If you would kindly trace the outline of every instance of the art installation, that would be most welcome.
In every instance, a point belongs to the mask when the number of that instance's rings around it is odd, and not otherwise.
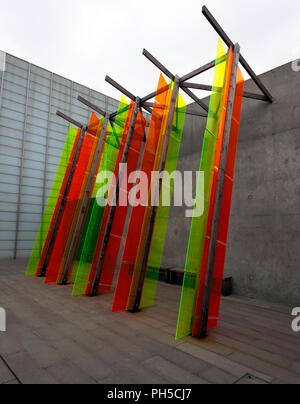
[[[109,77],[105,79],[132,101],[128,103],[123,96],[117,111],[111,115],[79,96],[78,100],[94,110],[87,127],[60,112],[59,116],[71,124],[26,273],[45,278],[46,283],[73,284],[73,295],[93,296],[114,292],[111,312],[126,311],[136,312],[154,305],[164,249],[174,184],[167,180],[177,167],[186,116],[195,115],[206,120],[206,130],[198,135],[203,137],[202,153],[199,171],[204,174],[204,213],[199,216],[196,201],[191,225],[176,336],[176,340],[189,335],[205,337],[207,331],[218,325],[234,179],[234,175],[243,97],[272,103],[272,97],[241,55],[239,45],[232,42],[205,7],[203,13],[220,35],[228,47],[227,52],[219,39],[216,60],[180,78],[173,74],[144,49],[143,54],[162,71],[156,91],[143,98],[136,97]],[[244,67],[264,94],[263,96],[244,92],[244,82],[239,63]],[[214,78],[212,86],[190,83],[191,79],[214,67]],[[192,89],[211,90],[209,106],[193,94]],[[201,108],[201,112],[189,111],[179,90],[186,94]],[[203,180],[200,174],[196,194],[203,194]],[[168,204],[162,203],[166,194],[169,200]],[[154,97],[154,103],[149,102]]]

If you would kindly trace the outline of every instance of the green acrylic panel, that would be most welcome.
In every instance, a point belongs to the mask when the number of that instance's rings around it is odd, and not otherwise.
[[[35,275],[37,270],[41,255],[43,251],[44,245],[48,235],[49,230],[58,199],[68,164],[72,151],[76,137],[77,133],[77,129],[72,126],[70,126],[69,130],[59,163],[56,173],[46,205],[37,236],[26,271],[26,275]]]
[[[74,282],[73,295],[80,295],[84,294],[86,289],[92,264],[96,246],[105,208],[98,205],[96,197],[100,197],[99,192],[101,185],[96,182],[94,186],[87,216],[84,226],[84,229],[73,266],[71,282]],[[109,127],[107,136],[98,172],[99,173],[106,171],[114,171],[119,150],[128,113],[128,104],[124,98],[121,99],[115,123],[113,128]]]
[[[141,308],[153,306],[156,294],[157,286],[163,253],[170,209],[170,206],[162,206],[162,198],[163,192],[169,193],[171,202],[174,188],[174,181],[171,181],[170,187],[163,181],[162,191],[160,197],[160,204],[157,211],[148,262],[141,303]],[[168,152],[165,171],[171,175],[176,170],[177,166],[186,112],[186,105],[180,93],[177,100],[177,106],[174,119],[173,126]]]
[[[223,91],[217,91],[211,94],[207,124],[204,136],[200,167],[199,171],[204,173],[204,214],[198,218],[195,214],[192,220],[183,284],[176,337],[176,340],[191,334],[193,329],[194,317],[200,274],[209,209],[211,193],[218,141],[221,114],[223,106]],[[226,73],[227,61],[215,66],[214,82],[213,87],[224,88]],[[217,59],[227,55],[221,42],[219,40]],[[202,180],[200,175],[197,187],[197,196],[202,189]]]

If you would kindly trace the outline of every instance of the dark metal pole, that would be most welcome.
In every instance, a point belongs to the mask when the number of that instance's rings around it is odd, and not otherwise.
[[[206,85],[195,83],[182,83],[182,88],[189,88],[201,90],[208,91],[212,91],[221,92],[223,89],[220,87],[214,87],[210,85]]]
[[[122,159],[121,164],[122,169],[119,174],[116,187],[115,196],[114,200],[116,205],[111,207],[109,216],[105,231],[103,242],[93,281],[90,295],[93,296],[97,295],[99,283],[101,278],[102,268],[104,261],[112,228],[113,222],[115,215],[117,206],[119,199],[120,189],[122,182],[124,174],[124,166],[127,162],[130,147],[133,136],[138,113],[141,105],[141,100],[137,96],[128,134]]]
[[[234,54],[233,63],[230,82],[230,86],[228,100],[222,148],[221,152],[220,165],[218,173],[218,178],[214,211],[210,244],[209,249],[203,297],[202,302],[199,329],[199,337],[202,338],[206,337],[207,333],[207,327],[211,294],[215,264],[215,260],[219,229],[223,194],[226,171],[227,160],[230,137],[233,113],[237,77],[240,53],[240,47],[238,43],[234,47]]]
[[[84,125],[75,120],[63,113],[59,111],[58,112],[57,110],[56,115],[60,117],[71,124],[72,124],[77,127],[81,129],[85,128],[84,127]]]
[[[140,273],[134,300],[133,311],[136,312],[139,310],[147,267],[154,227],[157,209],[157,206],[152,206],[151,209],[150,219],[148,224],[145,245]],[[176,106],[179,90],[180,77],[175,76],[173,92],[171,101],[170,108],[164,140],[159,168],[159,172],[162,172],[165,168],[169,146],[171,134],[172,134],[174,117],[175,116]],[[160,181],[156,191],[159,196],[162,188],[162,182]]]
[[[106,116],[106,111],[103,110],[94,104],[90,102],[81,96],[78,96],[78,101],[90,108],[98,113],[103,116]]]
[[[135,102],[137,97],[136,97],[130,92],[123,87],[114,80],[108,76],[106,76],[105,81],[107,82],[117,89],[122,93]]]
[[[146,96],[141,99],[141,103],[143,104],[148,101],[157,96],[158,95],[162,94],[168,91],[169,91],[169,85],[166,86],[162,88],[157,91],[155,91]]]
[[[216,20],[207,8],[205,5],[202,10],[203,14],[216,31],[224,41],[228,47],[234,47],[234,44],[218,22]],[[240,55],[240,62],[250,76],[266,97],[267,97],[268,101],[272,103],[274,99],[271,94],[262,82],[249,65],[242,55]]]
[[[172,80],[174,81],[175,77],[175,76],[152,55],[145,49],[143,51],[143,55],[149,59],[155,66],[165,74]],[[183,87],[182,86],[182,90],[188,95],[200,106],[201,106],[207,113],[209,109],[203,101],[202,101],[187,88]],[[181,86],[180,83],[180,77],[179,80],[179,86]]]
[[[264,95],[262,95],[254,93],[244,91],[243,96],[245,98],[257,100],[262,101],[269,102],[269,99]]]
[[[195,116],[206,118],[208,118],[208,114],[203,113],[199,112],[201,113],[194,111],[186,111],[185,113],[186,115]]]
[[[169,78],[174,81],[175,79],[175,75],[174,75],[164,66],[155,58],[145,49],[143,51],[143,55],[149,60],[160,70]]]
[[[188,95],[200,106],[207,112],[209,111],[209,107],[202,101],[189,90],[188,88],[182,87],[182,90]]]
[[[89,200],[93,185],[98,165],[99,160],[101,153],[107,130],[107,127],[109,122],[109,118],[108,114],[104,114],[105,118],[98,143],[95,153],[86,188],[83,198],[79,217],[76,226],[73,237],[72,242],[70,246],[68,256],[63,269],[61,280],[60,284],[67,284],[69,274],[76,252],[83,224],[85,219],[89,204]]]
[[[110,117],[110,121],[113,121],[115,117],[116,118],[119,115],[126,112],[130,109],[130,105],[129,105],[125,107],[120,111],[117,111],[111,114]]]
[[[47,268],[50,260],[54,245],[56,237],[63,214],[64,209],[66,204],[74,174],[82,146],[85,134],[86,134],[88,127],[82,125],[71,118],[62,113],[58,111],[57,115],[61,117],[67,121],[81,128],[81,132],[73,160],[64,191],[62,201],[60,205],[59,210],[56,216],[52,231],[51,232],[51,237],[49,243],[47,247],[45,256],[41,272],[39,276],[43,278],[46,274]]]
[[[148,109],[145,109],[149,112],[153,110],[149,109],[155,107],[161,109],[165,109],[165,106],[155,106],[155,104],[153,103],[149,103],[147,102],[143,104],[143,108],[147,107]],[[198,117],[203,117],[207,118],[208,116],[207,114],[199,112],[188,111],[184,113],[188,115],[200,116]]]
[[[222,56],[221,58],[214,60],[207,64],[182,77],[180,80],[180,82],[181,84],[188,80],[189,80],[209,70],[222,63],[227,61],[227,56]]]
[[[195,83],[185,83],[181,84],[182,89],[183,88],[190,88],[213,92],[222,92],[223,89],[220,87],[214,87],[212,86]],[[269,102],[268,98],[267,97],[263,95],[250,92],[244,92],[243,95],[244,98],[253,99],[262,101]]]

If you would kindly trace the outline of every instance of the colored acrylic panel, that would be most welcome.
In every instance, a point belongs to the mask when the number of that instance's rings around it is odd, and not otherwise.
[[[95,182],[84,227],[82,236],[73,266],[72,277],[71,281],[74,281],[73,295],[80,295],[85,293],[87,286],[99,235],[103,221],[105,211],[105,207],[98,205],[97,198],[106,197],[102,193],[100,183]],[[117,166],[117,160],[120,160],[120,146],[124,144],[124,140],[127,138],[126,129],[128,127],[129,115],[132,110],[124,98],[122,98],[114,124],[113,128],[107,133],[106,140],[98,172],[98,174],[107,171],[114,172]]]
[[[234,103],[233,116],[231,124],[231,129],[226,168],[226,173],[224,185],[219,228],[218,237],[218,242],[216,251],[214,271],[209,310],[209,314],[208,329],[210,329],[218,324],[218,320],[224,271],[230,214],[231,203],[233,188],[233,180],[235,163],[238,140],[239,126],[241,114],[244,85],[244,80],[238,68],[237,84]],[[205,274],[207,269],[209,248],[212,227],[212,223],[215,203],[215,196],[217,187],[218,175],[218,171],[215,170],[212,193],[209,212],[209,218],[206,231],[205,247],[202,261],[201,272],[201,276],[195,313],[195,318],[193,331],[193,335],[197,335],[199,328],[199,323],[204,286]],[[217,163],[219,169],[219,160]]]
[[[198,218],[195,214],[192,221],[183,285],[176,338],[179,339],[192,333],[194,321],[195,310],[198,292],[201,293],[198,289],[199,283],[201,289],[203,274],[200,272],[205,244],[205,239],[212,189],[213,180],[215,172],[215,166],[218,159],[218,146],[222,140],[223,132],[222,115],[224,115],[223,106],[226,99],[226,92],[228,95],[229,82],[226,83],[226,71],[229,78],[227,66],[230,65],[226,62],[216,65],[215,68],[213,87],[220,87],[224,90],[214,92],[211,97],[210,102],[207,124],[204,137],[200,167],[199,171],[204,173],[204,214]],[[227,55],[222,45],[221,41],[219,41],[217,55],[217,59]],[[200,184],[200,176],[197,188],[197,196],[202,190],[202,183]]]
[[[196,301],[194,322],[193,331],[193,335],[197,334],[199,327],[199,318],[200,318],[204,289],[207,267],[208,257],[211,235],[214,209],[218,178],[221,154],[227,109],[229,91],[233,60],[233,51],[230,49],[226,72],[221,114],[220,113],[219,133],[214,168],[212,179],[212,184],[208,212],[205,234],[204,245],[202,256],[202,260],[200,268],[200,276]]]
[[[79,155],[64,209],[53,247],[46,274],[46,283],[51,283],[56,282],[58,277],[61,263],[63,262],[64,252],[68,252],[69,241],[73,236],[80,211],[80,207],[87,183],[87,179],[89,174],[95,151],[95,147],[99,139],[99,137],[94,136],[95,132],[95,127],[102,126],[102,122],[93,114],[92,115],[89,126],[93,129],[90,134],[89,128],[85,135]]]
[[[136,194],[134,205],[132,209],[120,268],[118,278],[114,299],[112,311],[126,310],[135,264],[137,257],[142,228],[147,207],[138,203]],[[142,161],[140,169],[147,177],[148,183],[147,191],[150,191],[151,179],[151,175],[155,162],[164,119],[166,111],[165,107],[169,91],[169,87],[161,74],[160,78],[149,128]],[[162,92],[163,88],[166,91]]]
[[[84,177],[81,188],[80,194],[76,204],[72,220],[72,223],[69,230],[69,234],[66,242],[64,251],[63,256],[61,260],[57,282],[59,285],[62,281],[62,275],[65,268],[66,262],[68,258],[73,240],[75,236],[75,232],[79,219],[80,215],[83,210],[83,203],[91,173],[92,166],[94,163],[96,150],[99,146],[99,143],[103,127],[104,122],[104,118],[101,116],[100,121],[94,113],[87,131],[89,134],[94,136],[94,140],[91,151],[88,164],[86,168]],[[81,227],[76,248],[78,247],[81,237],[83,233],[84,226],[84,222],[86,218],[89,211],[89,204],[84,218],[82,227]],[[100,154],[97,162],[96,173],[102,158],[103,151],[105,143],[104,142],[101,146]],[[72,278],[72,268],[69,269],[67,282],[69,283]],[[96,174],[93,179],[92,190],[96,179]],[[105,141],[108,132],[106,132],[104,140]]]
[[[149,255],[148,259],[145,279],[140,307],[143,308],[152,306],[154,304],[161,265],[165,242],[170,209],[170,204],[167,206],[163,206],[162,199],[164,193],[169,195],[171,202],[174,188],[174,181],[168,182],[167,177],[172,175],[174,171],[176,171],[181,143],[186,111],[186,104],[179,93],[177,101],[177,105],[173,122],[173,126],[167,157],[163,182],[162,191],[160,197],[160,205],[157,210]]]
[[[137,120],[128,154],[127,169],[127,174],[123,178],[120,190],[120,198],[122,198],[125,203],[121,207],[120,202],[117,206],[111,232],[102,268],[100,282],[98,290],[98,293],[106,292],[111,290],[119,253],[120,247],[129,206],[128,203],[128,197],[133,188],[134,184],[128,184],[128,179],[132,173],[136,172],[138,165],[142,146],[145,134],[146,126],[147,121],[139,110],[137,117]]]
[[[27,268],[26,275],[35,275],[38,270],[38,266],[42,253],[43,252],[54,214],[59,202],[61,190],[65,179],[68,165],[78,132],[74,127],[70,126],[70,127],[62,153],[56,173],[51,189],[44,212],[37,237],[35,242]]]
[[[225,181],[224,185],[219,229],[218,236],[218,241],[215,259],[215,264],[213,277],[212,292],[210,300],[209,313],[209,319],[208,330],[214,327],[218,324],[218,320],[221,300],[222,284],[223,280],[227,246],[227,242],[230,218],[232,196],[233,192],[234,170],[238,143],[239,127],[240,123],[243,98],[244,84],[244,80],[240,70],[238,68],[237,84],[234,103],[233,117],[231,126],[230,139],[227,160]]]
[[[144,256],[145,247],[147,240],[147,236],[150,224],[152,207],[153,204],[151,200],[155,198],[155,192],[152,196],[152,186],[150,192],[147,208],[146,208],[144,217],[140,239],[138,247],[138,251],[135,262],[129,296],[127,303],[127,310],[132,310],[135,304],[135,298],[137,291],[140,278],[144,274],[141,274],[141,267],[143,262]],[[167,95],[167,99],[165,107],[165,111],[162,124],[161,133],[159,139],[153,170],[155,172],[159,172],[160,165],[162,152],[165,139],[167,125],[169,117],[171,103],[173,92],[174,84],[172,81],[169,86],[169,90]],[[151,179],[151,181],[153,186],[157,185],[155,179]]]
[[[95,275],[97,271],[97,268],[100,257],[101,252],[109,220],[112,207],[112,203],[114,203],[114,198],[116,194],[116,184],[112,183],[109,191],[103,216],[94,256],[85,293],[87,295],[91,294],[92,290],[91,290],[94,280]],[[114,174],[115,178],[119,178],[120,165],[122,161],[125,149],[126,144],[128,139],[135,104],[131,101],[129,112],[127,118],[121,143],[116,163]]]

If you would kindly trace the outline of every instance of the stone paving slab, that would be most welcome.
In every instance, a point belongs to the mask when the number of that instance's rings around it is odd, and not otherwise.
[[[42,279],[34,277],[25,277],[26,261],[18,261],[0,261],[0,306],[7,310],[7,333],[0,333],[0,384],[139,384],[175,383],[192,384],[263,384],[300,383],[300,335],[291,330],[291,307],[238,296],[223,298],[219,328],[211,331],[207,339],[201,340],[188,337],[178,341],[174,340],[181,290],[179,286],[159,282],[156,306],[134,314],[125,312],[112,314],[110,311],[113,295],[109,294],[93,298],[71,296],[72,288],[44,284]]]

